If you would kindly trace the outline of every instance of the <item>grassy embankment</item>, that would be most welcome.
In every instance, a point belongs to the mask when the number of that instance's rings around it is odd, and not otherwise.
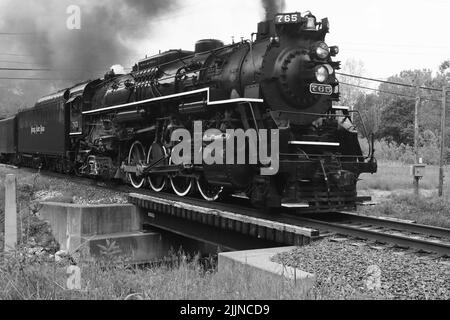
[[[47,225],[36,218],[33,213],[37,207],[32,203],[38,193],[60,190],[69,191],[71,187],[66,182],[22,173],[0,168],[0,206],[2,214],[4,206],[4,183],[5,173],[16,173],[18,178],[18,202],[20,238],[21,246],[16,252],[10,254],[0,253],[0,300],[8,299],[123,299],[135,293],[138,298],[151,299],[192,299],[196,300],[219,299],[231,300],[256,299],[301,299],[308,298],[303,287],[288,280],[259,280],[246,269],[236,270],[232,273],[225,272],[219,273],[212,268],[205,269],[197,259],[186,259],[181,252],[169,258],[170,263],[143,268],[130,267],[125,261],[119,261],[108,252],[104,253],[104,260],[98,263],[82,262],[77,265],[81,268],[82,291],[70,291],[66,290],[68,260],[56,262],[53,255],[58,249],[51,236]],[[0,252],[3,248],[3,235],[0,234]],[[96,195],[93,200],[102,199],[104,194]],[[93,192],[84,190],[76,193]],[[94,197],[89,193],[88,197]]]
[[[372,195],[379,204],[377,206],[360,208],[361,213],[383,216],[389,216],[403,219],[414,220],[420,223],[433,225],[450,228],[450,186],[448,183],[444,184],[444,197],[440,199],[437,195],[439,167],[435,166],[427,166],[424,178],[420,181],[421,195],[418,197],[414,195],[413,190],[411,171],[410,166],[403,164],[392,162],[381,162],[377,173],[373,175],[365,174],[361,176],[362,181],[359,182],[358,187],[360,193]],[[447,167],[445,171],[445,176],[450,177],[450,169]]]
[[[66,270],[68,262],[56,262],[45,255],[27,254],[29,247],[8,256],[0,256],[0,299],[123,299],[131,294],[148,299],[300,299],[305,298],[326,299],[331,296],[326,292],[335,292],[333,287],[315,297],[308,296],[291,282],[277,281],[271,283],[251,280],[252,275],[244,270],[230,274],[223,274],[204,269],[196,260],[167,265],[144,268],[132,268],[123,263],[105,264],[81,263],[82,291],[69,291],[64,288],[67,278]],[[387,198],[378,205],[373,207],[361,208],[362,212],[369,214],[390,216],[416,220],[423,223],[450,227],[450,202],[445,199],[440,199],[430,191],[437,187],[437,167],[429,167],[421,185],[430,196],[416,197],[412,195],[410,172],[408,166],[392,163],[382,163],[376,176],[364,175],[360,185],[360,190],[367,193],[388,192]],[[31,201],[38,191],[59,188],[42,177],[36,180],[33,176],[19,174],[18,191],[20,226],[22,230],[22,243],[29,246],[30,242],[42,245],[51,243],[45,226],[33,217]],[[3,209],[4,193],[3,185],[5,172],[0,173],[0,208]],[[448,194],[449,190],[447,186],[444,193]]]
[[[247,270],[230,273],[219,273],[212,270],[206,270],[196,259],[186,262],[181,259],[176,264],[154,266],[145,268],[132,267],[115,259],[113,263],[106,261],[95,263],[80,263],[81,275],[81,290],[77,291],[66,290],[66,284],[68,277],[66,273],[67,262],[46,261],[43,257],[32,256],[24,257],[22,251],[3,259],[0,255],[0,299],[77,299],[98,300],[109,299],[125,299],[131,295],[136,294],[135,298],[164,300],[181,299],[196,300],[223,299],[228,300],[259,299],[304,299],[308,296],[301,290],[300,286],[288,281],[271,281],[267,279],[259,281]]]

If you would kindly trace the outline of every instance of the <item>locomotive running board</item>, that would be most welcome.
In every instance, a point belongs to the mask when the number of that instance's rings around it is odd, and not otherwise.
[[[310,207],[309,204],[305,203],[284,203],[283,202],[282,207],[289,208],[308,208]]]
[[[324,146],[339,147],[340,145],[340,143],[336,142],[329,142],[311,141],[289,141],[289,144],[292,145],[297,145],[316,146]]]
[[[177,98],[187,96],[204,93],[206,93],[206,106],[223,104],[238,103],[248,102],[251,103],[263,103],[264,101],[263,99],[247,98],[241,98],[222,100],[214,101],[210,101],[210,87],[196,90],[158,97],[140,101],[108,107],[94,110],[86,111],[82,112],[83,115],[86,115],[100,113],[107,111],[117,110],[119,109],[136,106],[144,104]]]
[[[350,107],[344,106],[333,106],[332,109],[335,110],[349,111],[350,109]]]

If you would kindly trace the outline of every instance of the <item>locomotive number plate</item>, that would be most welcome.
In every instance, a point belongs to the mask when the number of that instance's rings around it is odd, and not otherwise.
[[[328,95],[332,95],[333,90],[331,85],[319,84],[314,84],[314,83],[310,85],[310,92],[313,94]]]
[[[293,13],[291,14],[280,14],[275,16],[275,24],[291,24],[300,23],[301,19],[301,17],[300,13]]]

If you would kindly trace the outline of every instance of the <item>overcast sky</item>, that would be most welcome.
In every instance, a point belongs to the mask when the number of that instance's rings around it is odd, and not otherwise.
[[[327,41],[329,45],[337,45],[342,49],[338,59],[356,58],[364,62],[368,76],[384,78],[397,73],[405,69],[422,68],[437,70],[439,64],[450,57],[450,0],[378,0],[374,1],[348,0],[320,0],[310,1],[286,0],[286,11],[298,11],[303,12],[309,10],[319,18],[328,17],[332,26]],[[165,15],[158,21],[162,36],[150,42],[135,43],[143,53],[156,50],[183,47],[191,50],[196,39],[214,37],[230,42],[232,36],[249,38],[250,33],[255,31],[257,21],[264,15],[259,0],[186,0],[178,11]]]
[[[436,70],[441,62],[450,58],[450,39],[448,35],[450,30],[450,0],[378,0],[374,1],[342,0],[318,0],[310,1],[286,0],[286,12],[305,11],[309,10],[320,19],[328,16],[331,24],[331,31],[326,42],[330,45],[339,45],[341,52],[337,59],[344,61],[349,58],[355,58],[364,61],[367,76],[385,78],[406,69],[425,68]],[[149,17],[148,34],[140,30],[138,36],[126,43],[136,54],[120,61],[123,54],[114,59],[118,63],[130,68],[134,61],[148,54],[154,54],[161,50],[182,48],[192,50],[196,40],[204,38],[218,38],[229,44],[233,35],[237,41],[242,37],[248,39],[251,33],[256,31],[256,25],[265,16],[260,0],[182,0],[169,12],[163,12],[155,18]],[[24,1],[12,1],[17,8],[6,14],[15,21],[25,20],[23,12],[36,10],[36,4],[40,1],[34,0],[35,7],[23,5]],[[61,15],[65,19],[65,6],[71,1],[64,0],[67,4],[60,5],[51,12],[36,12],[40,17],[40,24],[47,22],[46,16]],[[0,52],[14,50],[14,37],[0,37]],[[13,32],[12,27],[3,23],[5,13],[0,13],[0,31]],[[131,15],[124,23],[137,23]],[[108,5],[112,5],[120,0],[102,1]],[[2,4],[6,4],[8,0],[0,0],[0,11],[2,11]],[[126,25],[122,24],[118,27],[126,30]],[[74,0],[75,4],[85,0]]]

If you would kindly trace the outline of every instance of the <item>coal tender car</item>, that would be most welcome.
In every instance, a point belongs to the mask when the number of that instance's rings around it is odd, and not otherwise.
[[[261,22],[250,40],[224,45],[221,41],[208,39],[197,42],[194,51],[172,50],[138,61],[130,74],[117,75],[110,71],[103,79],[86,82],[58,92],[39,101],[33,109],[18,114],[18,163],[90,177],[125,180],[136,188],[149,188],[156,192],[171,191],[182,197],[197,194],[210,202],[232,194],[248,197],[253,205],[260,208],[288,208],[303,212],[320,212],[355,208],[357,201],[356,184],[361,173],[374,173],[377,169],[371,141],[369,155],[363,155],[349,108],[332,106],[339,101],[339,83],[334,74],[341,64],[332,60],[339,52],[338,47],[330,47],[324,42],[329,29],[328,19],[317,20],[310,12],[303,14],[297,13],[277,14],[273,20]],[[261,169],[268,169],[266,164],[245,164],[196,163],[191,159],[221,138],[223,145],[235,138],[227,133],[230,129],[254,130],[259,133],[267,129],[278,129],[279,149],[279,168],[274,175],[263,175]],[[181,141],[172,141],[172,134],[178,129],[185,129],[192,137],[200,137],[200,148],[195,143],[191,155],[184,157],[182,163],[175,163],[172,152]],[[241,149],[234,149],[236,158],[242,148],[255,142],[247,139],[240,142]],[[201,121],[202,130],[199,136],[195,130],[197,121]],[[256,143],[261,149],[262,137],[256,134]],[[202,132],[211,129],[220,134],[207,135]],[[244,148],[245,156],[250,157],[250,148]]]
[[[34,108],[28,109],[18,113],[17,118],[18,143],[19,163],[37,168],[43,166],[50,169],[62,172],[64,169],[66,156],[69,149],[67,132],[68,122],[68,117],[66,111],[66,91],[62,91],[57,93],[43,98],[38,101]]]
[[[17,139],[16,120],[16,116],[0,120],[0,161],[5,162],[12,162],[17,153]]]

